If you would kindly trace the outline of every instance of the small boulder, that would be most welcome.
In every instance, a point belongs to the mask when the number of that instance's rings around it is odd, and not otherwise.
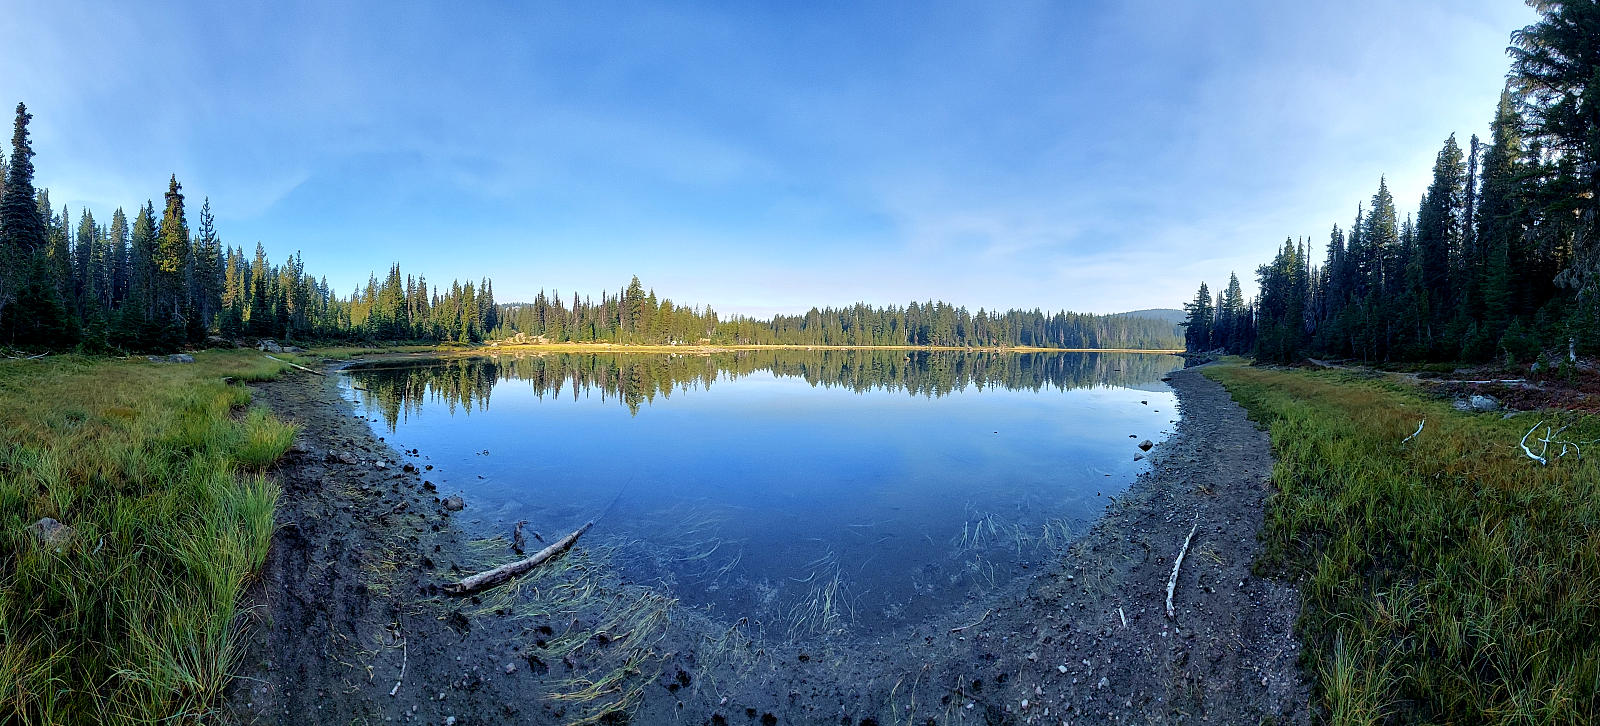
[[[148,360],[155,363],[175,363],[180,364],[196,362],[192,355],[186,354],[173,354],[165,356],[147,356]]]
[[[258,349],[270,353],[283,353],[284,349],[274,341],[269,339],[261,339],[258,344]]]
[[[1500,402],[1492,396],[1478,394],[1474,394],[1468,398],[1468,404],[1472,411],[1483,412],[1494,411],[1500,409]]]
[[[1146,458],[1143,453],[1133,455],[1133,461],[1140,461]]]
[[[382,470],[387,468],[387,462],[380,460],[373,462],[373,466],[377,469]]]
[[[58,545],[63,544],[71,538],[74,529],[48,516],[39,520],[29,528],[30,532],[41,542],[46,545]]]
[[[443,499],[443,505],[446,510],[451,511],[459,511],[465,508],[464,500],[458,495],[452,495]]]
[[[1149,439],[1145,439],[1138,444],[1138,448],[1144,451],[1149,451],[1155,444],[1151,441]]]

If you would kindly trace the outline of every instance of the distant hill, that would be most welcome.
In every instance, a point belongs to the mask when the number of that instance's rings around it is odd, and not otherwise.
[[[1136,317],[1162,320],[1176,325],[1185,321],[1188,315],[1185,311],[1177,309],[1145,309],[1113,314],[1116,317]]]

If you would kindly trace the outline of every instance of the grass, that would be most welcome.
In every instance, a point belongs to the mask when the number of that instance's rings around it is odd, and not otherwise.
[[[1324,717],[1331,723],[1575,724],[1600,722],[1600,469],[1592,459],[1569,455],[1542,466],[1525,456],[1517,442],[1540,418],[1570,425],[1563,438],[1580,442],[1600,439],[1600,420],[1556,413],[1465,414],[1404,384],[1332,372],[1289,371],[1229,365],[1207,370],[1260,422],[1269,427],[1277,460],[1258,568],[1300,579],[1303,604],[1298,626]],[[1426,426],[1413,441],[1401,443],[1425,418]]]
[[[57,356],[35,361],[0,361],[0,723],[196,723],[213,715],[236,654],[236,608],[241,591],[266,558],[278,490],[261,472],[291,446],[295,430],[248,406],[249,389],[223,383],[223,376],[246,381],[270,378],[283,368],[253,351],[198,352],[195,364],[153,364],[144,360]],[[70,537],[48,545],[29,530],[45,516],[71,527]]]

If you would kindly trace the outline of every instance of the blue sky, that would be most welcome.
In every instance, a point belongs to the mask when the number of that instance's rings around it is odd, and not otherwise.
[[[1180,305],[1203,279],[1219,287],[1232,269],[1246,281],[1287,235],[1310,235],[1322,246],[1333,222],[1345,227],[1385,173],[1403,210],[1414,210],[1444,137],[1485,133],[1505,73],[1508,33],[1535,20],[1533,11],[1509,0],[1418,2],[825,3],[459,3],[25,3],[0,16],[0,71],[32,112],[38,177],[56,204],[108,214],[159,196],[175,172],[192,204],[209,195],[225,242],[252,248],[259,239],[276,260],[296,250],[343,293],[393,261],[436,282],[492,276],[499,300],[526,298],[542,287],[596,294],[637,275],[664,296],[758,316],[859,300],[882,304],[937,297],[972,306],[1110,311]]]

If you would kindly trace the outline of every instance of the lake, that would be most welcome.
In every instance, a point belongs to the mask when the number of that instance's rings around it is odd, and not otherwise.
[[[345,372],[345,392],[395,449],[419,452],[414,460],[443,495],[461,494],[469,504],[458,520],[477,537],[507,536],[518,520],[550,542],[592,518],[598,523],[579,546],[609,546],[623,575],[728,621],[744,618],[797,638],[820,634],[881,634],[948,611],[950,603],[982,596],[1042,567],[1143,471],[1138,441],[1163,439],[1177,415],[1174,395],[1160,378],[1182,365],[1175,356],[1137,354],[783,350],[709,354],[526,354],[378,365]]]

